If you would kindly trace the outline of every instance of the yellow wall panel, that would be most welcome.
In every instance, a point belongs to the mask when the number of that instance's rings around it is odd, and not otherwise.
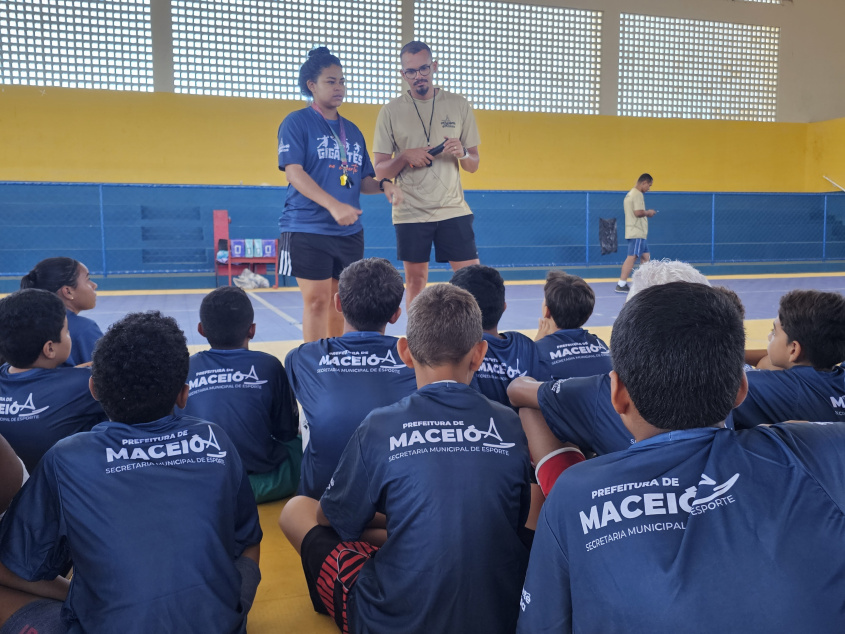
[[[819,192],[836,191],[836,188],[822,177],[826,176],[841,186],[845,188],[845,118],[809,124],[809,128],[806,157],[807,161],[806,182],[806,191]]]
[[[641,172],[648,171],[655,177],[655,189],[678,191],[824,191],[824,181],[816,184],[811,173],[824,169],[845,176],[845,120],[812,124],[653,119],[491,111],[476,111],[482,138],[480,172],[465,175],[465,188],[517,190],[628,190]],[[284,176],[276,168],[276,129],[285,115],[305,102],[181,95],[169,93],[139,93],[13,86],[3,86],[0,95],[0,180],[212,184],[285,184]],[[359,125],[366,139],[372,139],[379,106],[346,104],[341,113]],[[813,131],[810,147],[812,157],[808,156],[808,130]]]

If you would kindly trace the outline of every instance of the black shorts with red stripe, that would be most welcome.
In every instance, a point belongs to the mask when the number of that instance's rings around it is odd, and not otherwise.
[[[365,541],[343,541],[333,528],[322,526],[316,526],[307,533],[301,545],[301,559],[313,607],[317,612],[331,616],[344,634],[348,634],[347,599],[361,569],[366,561],[379,549]]]

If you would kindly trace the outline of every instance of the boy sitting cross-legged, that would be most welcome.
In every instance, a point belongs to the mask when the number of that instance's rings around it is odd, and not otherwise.
[[[542,376],[533,377],[543,380],[590,376],[608,373],[612,368],[610,354],[606,343],[582,327],[592,315],[595,303],[595,293],[586,281],[577,276],[558,271],[549,271],[544,288],[543,316],[540,320],[535,342],[540,358]]]
[[[345,446],[357,427],[373,409],[392,404],[412,393],[416,387],[413,370],[402,363],[397,350],[398,338],[384,334],[388,323],[396,323],[401,313],[400,305],[404,292],[401,275],[390,262],[382,258],[370,258],[354,262],[343,270],[338,281],[338,292],[334,297],[335,309],[343,314],[344,332],[342,336],[306,343],[288,353],[285,364],[293,390],[303,409],[308,438],[302,462],[299,493],[318,499],[327,487]]]
[[[838,293],[813,290],[793,290],[782,296],[769,338],[768,360],[776,370],[751,371],[747,373],[749,392],[743,404],[734,410],[730,419],[737,429],[791,420],[820,421],[845,420],[845,369],[839,365],[845,358],[845,297]]]
[[[174,319],[152,312],[131,314],[112,325],[96,346],[93,356],[91,390],[111,420],[58,442],[46,453],[0,523],[0,560],[5,585],[10,572],[16,587],[27,581],[52,580],[72,562],[74,575],[60,617],[70,632],[112,632],[147,634],[151,632],[245,632],[247,615],[259,580],[258,559],[261,534],[255,502],[237,450],[221,427],[202,420],[174,415],[174,405],[184,406],[188,393],[187,378],[189,357],[185,338]],[[46,613],[56,619],[55,602],[35,602],[36,610],[27,612],[11,631],[40,631]],[[5,603],[0,614],[10,614]]]
[[[89,368],[61,367],[68,358],[72,347],[64,304],[56,295],[45,290],[25,289],[11,294],[0,301],[0,353],[8,362],[0,367],[0,431],[31,472],[45,452],[57,441],[80,431],[86,431],[107,418],[101,407],[92,397],[87,387],[91,372]]]
[[[304,497],[292,498],[281,513],[280,526],[301,556],[315,610],[332,614],[341,631],[394,633],[469,632],[502,633],[514,631],[520,586],[528,551],[520,536],[529,510],[529,462],[527,444],[514,410],[489,400],[467,385],[485,356],[480,310],[469,292],[446,284],[427,288],[416,297],[409,310],[407,337],[398,344],[402,359],[415,370],[419,390],[395,404],[373,411],[355,431],[345,450],[330,485],[319,501]],[[367,541],[366,527],[376,512],[386,515],[387,538],[380,550]]]
[[[747,392],[744,358],[745,333],[740,308],[730,294],[699,284],[675,282],[644,289],[624,305],[614,325],[611,341],[614,370],[611,374],[610,402],[636,441],[630,448],[574,465],[558,479],[540,515],[522,598],[518,632],[646,632],[658,634],[684,632],[840,632],[845,621],[845,559],[841,545],[845,536],[845,472],[842,468],[845,430],[843,423],[782,423],[739,431],[726,430],[723,422],[732,408],[741,403]],[[743,588],[743,592],[726,592],[726,588]]]
[[[507,306],[505,299],[505,286],[501,274],[494,268],[482,265],[472,265],[458,270],[453,274],[450,283],[471,293],[481,309],[484,338],[488,345],[487,353],[481,366],[474,376],[471,385],[489,398],[506,405],[511,405],[507,395],[507,387],[511,381],[520,376],[539,377],[538,367],[539,361],[538,352],[533,341],[521,333],[514,331],[500,333],[498,328],[499,322]]]
[[[299,482],[302,444],[298,436],[299,414],[283,364],[275,357],[266,353],[249,349],[249,343],[255,334],[254,311],[248,295],[241,288],[224,286],[216,289],[204,297],[201,305],[198,332],[208,339],[211,349],[194,354],[190,360],[189,382],[190,392],[184,413],[214,422],[225,430],[236,447],[246,469],[257,503],[266,502],[283,498],[293,494]]]

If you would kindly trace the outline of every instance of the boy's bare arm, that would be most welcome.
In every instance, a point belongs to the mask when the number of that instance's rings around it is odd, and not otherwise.
[[[23,579],[9,570],[0,561],[0,585],[12,589],[38,596],[55,600],[64,601],[67,597],[70,581],[63,577],[59,576],[52,580],[46,580],[31,582]]]
[[[245,548],[241,555],[241,556],[249,558],[257,564],[261,563],[260,562],[260,543],[254,544]]]
[[[23,466],[12,448],[4,438],[0,435],[0,513],[4,512],[8,507],[15,495],[22,485],[23,475]]]
[[[511,403],[515,407],[528,407],[539,410],[538,393],[539,388],[543,383],[535,380],[529,377],[519,377],[510,383],[507,389],[507,394]]]
[[[749,349],[745,350],[745,363],[752,366],[756,367],[761,360],[767,356],[767,349]]]

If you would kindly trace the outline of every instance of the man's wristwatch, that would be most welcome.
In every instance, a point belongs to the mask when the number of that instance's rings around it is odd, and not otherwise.
[[[392,180],[388,178],[384,178],[379,181],[379,190],[383,192],[384,190],[384,183],[387,182],[392,183]]]
[[[468,158],[470,155],[468,149],[464,146],[462,146],[464,151],[463,157],[462,155],[459,159],[460,160],[462,160]]]

